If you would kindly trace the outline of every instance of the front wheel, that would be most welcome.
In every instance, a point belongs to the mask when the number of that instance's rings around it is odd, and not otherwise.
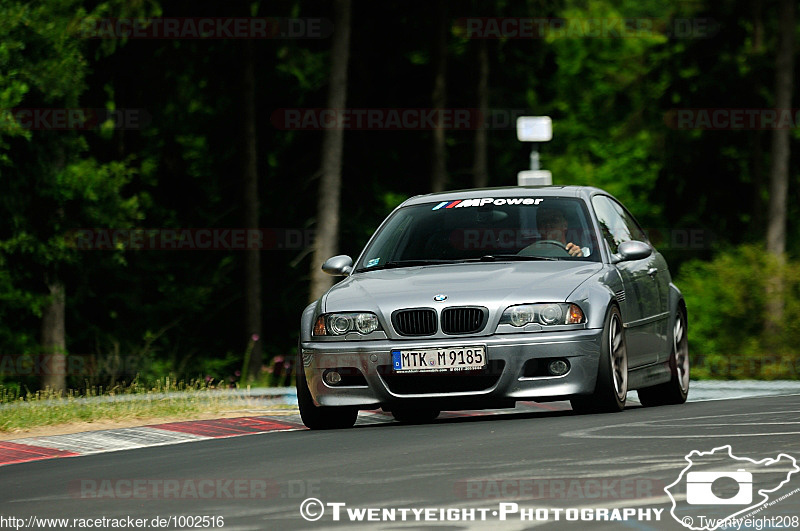
[[[308,385],[300,353],[298,353],[296,364],[297,369],[296,376],[296,385],[300,415],[303,422],[311,430],[352,428],[357,420],[358,408],[348,407],[321,407],[314,404]]]
[[[678,309],[673,330],[673,343],[669,361],[669,366],[672,374],[669,382],[638,390],[638,395],[641,403],[645,406],[674,405],[684,403],[688,397],[690,377],[690,368],[686,319],[685,311]]]
[[[616,306],[612,306],[607,315],[602,334],[602,344],[595,390],[591,395],[576,397],[570,400],[573,410],[580,412],[618,412],[624,409],[626,402],[628,384],[627,357],[627,346],[620,311]]]

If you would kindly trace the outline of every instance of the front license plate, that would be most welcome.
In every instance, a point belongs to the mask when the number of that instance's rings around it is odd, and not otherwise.
[[[472,370],[486,368],[486,361],[485,346],[471,346],[469,347],[456,347],[441,349],[392,350],[393,369],[397,372],[449,371]]]

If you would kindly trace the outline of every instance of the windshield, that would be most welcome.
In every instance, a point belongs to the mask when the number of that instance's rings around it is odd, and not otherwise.
[[[537,198],[517,198],[483,199],[428,203],[401,208],[394,213],[369,245],[356,267],[356,272],[383,268],[467,261],[524,260],[571,260],[600,261],[595,234],[584,202],[578,199],[553,197]]]

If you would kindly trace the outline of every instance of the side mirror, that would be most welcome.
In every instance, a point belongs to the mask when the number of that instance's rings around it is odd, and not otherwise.
[[[652,253],[652,248],[647,243],[639,241],[633,240],[620,243],[619,245],[617,254],[613,256],[613,262],[616,263],[624,261],[637,260],[643,259],[649,257]]]
[[[321,269],[326,273],[335,276],[347,276],[352,270],[352,258],[346,255],[337,255],[326,260]]]

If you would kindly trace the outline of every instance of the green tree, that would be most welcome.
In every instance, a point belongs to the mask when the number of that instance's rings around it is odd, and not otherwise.
[[[310,300],[316,300],[332,285],[331,278],[320,270],[320,265],[328,258],[334,254],[338,248],[342,165],[344,129],[334,127],[325,130],[322,148],[321,178],[318,196],[317,221],[317,230],[311,267],[311,279]],[[330,77],[328,92],[327,108],[337,110],[346,109],[348,81],[347,71],[349,62],[351,21],[351,0],[336,0],[334,4],[336,13],[334,22],[335,30],[332,43]]]
[[[83,227],[123,227],[139,217],[139,199],[123,192],[136,171],[127,160],[102,163],[87,155],[88,146],[87,135],[77,130],[57,130],[47,122],[43,125],[18,120],[21,111],[39,113],[46,109],[61,111],[78,108],[88,73],[88,61],[85,55],[86,42],[74,35],[75,21],[89,15],[80,1],[60,0],[39,5],[13,1],[3,3],[0,12],[0,103],[4,114],[3,127],[0,131],[0,210],[4,223],[0,239],[0,262],[6,282],[3,297],[15,299],[14,304],[41,319],[40,350],[36,355],[45,357],[41,385],[57,389],[65,389],[65,358],[67,351],[65,314],[70,270],[89,257],[76,249],[70,235],[72,230]]]

